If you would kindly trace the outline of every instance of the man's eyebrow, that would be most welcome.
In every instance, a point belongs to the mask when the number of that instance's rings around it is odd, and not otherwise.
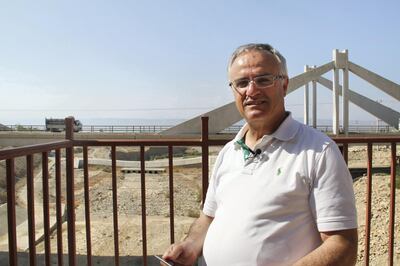
[[[254,76],[254,77],[267,76],[274,76],[274,74],[270,73],[266,73],[262,74]],[[248,80],[249,78],[247,75],[246,77],[242,77],[235,79],[235,81],[244,80]]]
[[[248,80],[249,80],[249,77],[243,77],[235,79],[235,81]]]
[[[267,73],[269,72],[259,75],[256,76],[272,76],[275,74],[271,73]]]

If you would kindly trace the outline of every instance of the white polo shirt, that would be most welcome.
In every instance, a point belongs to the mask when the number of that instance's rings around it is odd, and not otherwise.
[[[290,265],[320,245],[321,241],[319,232],[356,228],[357,224],[356,212],[352,180],[347,167],[337,146],[329,137],[314,129],[297,122],[289,115],[273,134],[264,136],[253,150],[261,149],[261,153],[245,160],[241,146],[237,143],[247,131],[247,124],[242,128],[235,138],[223,148],[217,158],[209,186],[203,212],[214,219],[208,230],[203,248],[203,256],[208,266],[243,265]]]

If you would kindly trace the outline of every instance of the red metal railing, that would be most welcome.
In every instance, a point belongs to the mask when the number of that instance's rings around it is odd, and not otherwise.
[[[197,146],[202,148],[202,200],[204,201],[208,185],[208,168],[209,146],[217,146],[225,144],[228,140],[216,140],[208,138],[208,118],[204,117],[202,121],[202,132],[201,139],[156,139],[146,140],[142,139],[122,140],[74,140],[73,131],[73,118],[66,118],[67,129],[65,141],[59,141],[46,144],[34,145],[16,148],[0,150],[0,160],[6,160],[7,193],[9,265],[18,265],[17,258],[17,244],[15,202],[15,157],[26,156],[27,178],[27,198],[29,234],[29,265],[36,265],[35,220],[34,209],[33,154],[42,154],[42,161],[44,237],[45,264],[50,266],[50,233],[49,193],[48,180],[49,176],[48,163],[49,152],[55,151],[56,214],[57,246],[57,257],[58,265],[63,265],[62,223],[63,223],[61,200],[61,151],[65,149],[66,165],[66,198],[68,241],[68,265],[77,265],[76,251],[75,226],[74,147],[82,147],[83,153],[84,201],[87,256],[86,257],[87,265],[92,265],[92,254],[91,231],[89,185],[88,147],[97,146],[106,146],[111,147],[112,195],[113,223],[114,249],[114,262],[116,266],[120,264],[119,254],[117,170],[116,159],[116,146],[134,146],[140,148],[140,166],[142,233],[142,256],[144,265],[148,265],[146,213],[145,160],[145,147],[158,146],[168,147],[169,198],[170,228],[170,243],[175,242],[174,222],[174,203],[173,150],[174,146]],[[378,143],[390,143],[391,151],[391,184],[389,234],[389,264],[393,266],[393,258],[395,210],[396,148],[396,144],[400,143],[400,137],[376,137],[372,138],[366,137],[337,137],[333,138],[341,147],[346,163],[348,159],[348,144],[366,144],[368,153],[366,200],[366,224],[365,251],[364,255],[365,265],[369,265],[370,253],[371,192],[372,184],[372,145]]]
[[[393,265],[394,235],[395,211],[395,201],[396,179],[396,167],[398,158],[396,155],[396,144],[400,143],[400,137],[396,136],[396,137],[340,137],[333,138],[338,144],[342,144],[343,146],[344,157],[347,163],[348,153],[348,144],[360,144],[367,143],[367,174],[366,197],[366,215],[365,219],[366,223],[365,230],[365,240],[364,259],[365,265],[369,265],[370,257],[370,247],[371,225],[371,213],[372,191],[372,158],[373,144],[390,144],[391,151],[390,162],[390,197],[389,220],[389,225],[388,232],[389,230],[388,250],[388,259],[389,265]]]

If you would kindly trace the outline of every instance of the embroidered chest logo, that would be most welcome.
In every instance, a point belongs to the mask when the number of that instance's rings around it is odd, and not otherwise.
[[[281,168],[278,168],[277,171],[277,172],[278,177],[281,173]]]

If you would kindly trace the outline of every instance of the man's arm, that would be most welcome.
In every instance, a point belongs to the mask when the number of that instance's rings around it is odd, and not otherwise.
[[[172,244],[168,250],[163,254],[163,259],[171,260],[180,264],[178,265],[193,265],[196,260],[201,253],[205,237],[208,229],[213,219],[213,217],[208,216],[201,212],[200,217],[194,221],[190,228],[189,232],[186,238],[180,243],[176,244]]]
[[[346,230],[327,232],[320,232],[323,243],[317,248],[295,263],[293,266],[297,266],[332,265],[341,265],[339,266],[355,265],[357,257],[358,239],[357,229],[350,229]]]

